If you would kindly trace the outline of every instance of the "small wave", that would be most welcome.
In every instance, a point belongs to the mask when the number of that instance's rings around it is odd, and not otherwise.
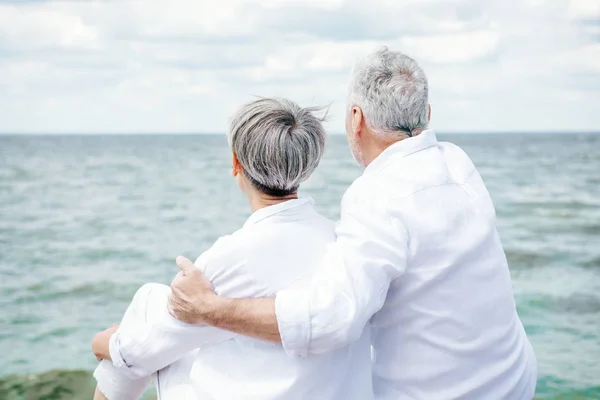
[[[537,390],[536,397],[535,395],[534,400],[589,400],[600,399],[600,385],[595,387],[591,387],[579,390],[571,390],[565,391],[558,393],[556,389],[550,389],[551,393],[546,393],[545,394],[546,390],[542,391],[545,393],[538,393],[542,390]]]
[[[147,254],[142,252],[131,249],[117,249],[113,248],[99,249],[95,249],[82,249],[80,255],[84,259],[88,261],[93,262],[100,260],[104,261],[113,260],[123,261],[124,260],[138,260],[143,263],[146,259]]]
[[[593,236],[600,235],[600,224],[596,223],[597,224],[589,224],[583,225],[579,228],[581,229],[582,233]]]
[[[508,263],[511,268],[520,268],[527,267],[525,268],[542,267],[546,266],[552,261],[552,257],[550,255],[544,254],[523,250],[505,250],[505,254],[507,258]]]
[[[134,284],[116,284],[112,282],[105,281],[91,284],[89,283],[72,287],[67,290],[46,292],[42,293],[36,290],[30,292],[26,292],[22,295],[13,301],[20,303],[37,302],[73,298],[87,298],[100,295],[109,296],[123,301],[130,300],[132,296],[140,285]]]
[[[553,314],[562,314],[566,317],[572,317],[578,315],[593,315],[600,314],[600,299],[597,295],[591,294],[576,293],[568,296],[552,295],[538,295],[534,298],[530,298],[522,302],[520,306],[521,310],[525,311],[529,310],[539,312],[539,310],[551,310]]]
[[[35,342],[40,342],[52,337],[64,337],[69,335],[73,333],[74,329],[62,328],[58,328],[42,334],[35,337],[30,341]]]
[[[600,256],[592,258],[591,258],[586,261],[582,262],[582,266],[586,268],[600,268]]]

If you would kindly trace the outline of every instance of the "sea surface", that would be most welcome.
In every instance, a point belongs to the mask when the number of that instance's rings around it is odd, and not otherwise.
[[[0,136],[0,399],[91,399],[92,382],[89,373],[97,364],[89,349],[93,334],[118,321],[137,288],[148,281],[169,283],[177,270],[174,260],[179,254],[194,259],[218,237],[238,229],[249,215],[249,206],[231,176],[230,155],[224,135],[72,136]],[[600,399],[600,134],[448,134],[438,138],[458,144],[470,155],[484,179],[496,205],[498,227],[510,265],[519,313],[535,349],[539,365],[537,399]],[[301,194],[314,197],[317,208],[328,217],[338,219],[340,200],[346,188],[361,172],[352,159],[344,136],[331,136],[326,155],[317,172],[301,188]]]

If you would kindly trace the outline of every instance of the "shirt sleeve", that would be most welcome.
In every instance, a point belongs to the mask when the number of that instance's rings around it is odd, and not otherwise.
[[[144,306],[147,320],[126,327],[122,325],[110,340],[109,349],[114,366],[118,368],[130,377],[135,379],[147,376],[171,364],[192,350],[227,340],[236,335],[231,332],[209,326],[186,324],[172,317],[168,312],[167,304],[170,287],[157,284],[168,292],[150,294]],[[244,289],[249,290],[251,286],[243,284],[244,276],[236,276],[237,279],[223,279],[222,271],[227,267],[238,270],[243,269],[244,259],[231,241],[222,237],[196,261],[195,265],[201,269],[213,283],[218,293],[232,297],[241,297],[245,295]]]
[[[288,354],[298,356],[325,353],[348,344],[358,339],[369,319],[383,306],[390,283],[405,271],[408,248],[408,233],[401,221],[393,217],[391,212],[384,207],[354,200],[347,200],[345,195],[340,221],[336,229],[337,240],[328,247],[324,259],[309,283],[304,286],[295,286],[277,293],[275,302],[276,314],[283,345]]]

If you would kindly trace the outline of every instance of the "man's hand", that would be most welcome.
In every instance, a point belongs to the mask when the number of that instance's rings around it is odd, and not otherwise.
[[[92,344],[92,350],[98,361],[102,361],[104,359],[111,360],[109,349],[109,344],[111,336],[116,332],[119,326],[113,323],[113,326],[107,329],[96,334],[93,339]]]
[[[201,324],[214,325],[211,316],[218,297],[215,293],[212,284],[196,266],[188,259],[180,255],[175,261],[181,270],[172,281],[171,286],[172,291],[169,297],[168,308],[170,314],[180,321],[192,324]]]
[[[277,343],[281,343],[281,339],[275,312],[275,302],[273,297],[254,299],[249,298],[239,299],[230,299],[218,296],[214,291],[212,285],[198,268],[189,260],[181,256],[176,261],[181,270],[171,283],[172,292],[169,298],[168,307],[170,314],[178,320],[192,324],[203,324]]]

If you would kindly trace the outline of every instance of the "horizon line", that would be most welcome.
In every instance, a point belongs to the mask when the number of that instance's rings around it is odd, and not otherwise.
[[[89,136],[224,136],[225,132],[127,132],[43,132],[39,133],[33,132],[19,132],[15,133],[9,132],[0,132],[0,137],[16,137],[20,136],[27,137],[41,137],[46,136],[50,137],[67,136],[80,137]],[[600,134],[600,130],[562,131],[555,131],[435,131],[436,135],[545,135],[591,135]],[[346,133],[337,132],[333,133],[329,133],[328,136],[340,137],[344,137]]]

